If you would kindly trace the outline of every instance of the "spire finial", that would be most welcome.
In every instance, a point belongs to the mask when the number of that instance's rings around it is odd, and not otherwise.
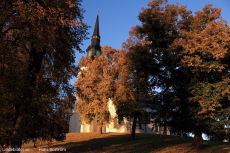
[[[99,8],[97,11],[97,16],[99,13]]]

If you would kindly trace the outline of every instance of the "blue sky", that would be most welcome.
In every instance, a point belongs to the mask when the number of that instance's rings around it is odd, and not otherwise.
[[[128,32],[131,27],[141,24],[137,18],[137,17],[140,12],[142,7],[147,8],[147,3],[151,0],[115,0],[117,1],[111,0],[83,0],[82,4],[82,8],[86,11],[84,15],[84,20],[82,21],[92,27],[87,31],[90,33],[87,37],[91,38],[96,18],[97,11],[99,10],[99,21],[101,41],[101,46],[108,45],[115,48],[121,48],[121,44],[128,38]],[[181,5],[186,5],[188,10],[192,10],[193,12],[197,11],[202,10],[203,6],[209,3],[214,5],[212,7],[217,7],[222,9],[222,18],[230,23],[230,0],[168,0],[168,4],[176,4],[177,1]],[[85,50],[90,44],[91,40],[89,39],[83,42],[82,50]],[[87,55],[76,52],[76,65],[80,57]]]
[[[97,9],[99,12],[99,18],[101,42],[101,46],[106,45],[116,48],[121,48],[121,44],[128,38],[128,32],[131,27],[141,24],[137,18],[137,17],[140,12],[142,7],[147,8],[147,3],[151,0],[115,0],[117,1],[109,0],[83,0],[82,4],[82,8],[86,11],[84,15],[84,22],[92,27],[87,31],[90,33],[87,37],[91,38],[96,18]],[[222,18],[230,23],[230,0],[168,0],[168,4],[176,4],[177,1],[181,5],[186,5],[188,9],[194,11],[192,12],[198,11],[202,9],[204,5],[209,3],[213,4],[213,7],[217,7],[222,9]],[[84,50],[87,48],[91,41],[89,39],[85,41],[84,40],[82,48]],[[77,62],[80,56],[85,56],[85,54],[76,53],[77,58],[76,61]]]

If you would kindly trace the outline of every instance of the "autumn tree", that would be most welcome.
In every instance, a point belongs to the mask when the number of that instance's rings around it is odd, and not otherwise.
[[[190,17],[191,22],[185,30],[181,30],[181,39],[178,38],[173,45],[181,48],[180,55],[181,59],[180,63],[187,69],[188,73],[190,73],[195,77],[190,80],[190,84],[189,89],[191,94],[188,98],[188,102],[198,104],[196,111],[197,115],[197,119],[200,123],[197,125],[201,124],[205,125],[204,131],[197,129],[195,132],[195,136],[198,135],[201,137],[201,132],[204,132],[208,134],[214,135],[220,139],[229,138],[229,130],[227,127],[229,124],[229,112],[230,110],[229,99],[229,48],[230,37],[229,33],[230,29],[226,22],[220,18],[220,14],[221,10],[218,8],[213,8],[211,4],[207,4],[202,11],[197,11],[195,16]],[[194,143],[194,145],[199,146],[199,144]]]
[[[117,58],[118,50],[115,49],[108,46],[101,47],[102,55],[98,56],[94,56],[94,58],[89,57],[91,56],[82,57],[79,63],[80,70],[78,78],[74,85],[76,86],[77,104],[76,102],[77,111],[80,115],[80,122],[90,124],[95,119],[99,128],[98,132],[101,134],[102,132],[102,127],[109,123],[110,118],[110,114],[108,110],[108,101],[114,97],[115,87],[115,82],[117,74],[115,70],[115,65]]]
[[[80,115],[80,122],[90,124],[94,120],[96,120],[100,128],[105,125],[109,123],[111,117],[108,110],[108,103],[110,99],[115,107],[119,122],[123,121],[123,117],[129,118],[134,117],[132,132],[131,138],[134,139],[135,137],[135,133],[136,123],[138,115],[142,113],[143,110],[137,102],[138,98],[137,87],[133,84],[135,79],[134,78],[133,71],[131,72],[131,68],[129,68],[132,64],[128,54],[125,50],[120,50],[112,48],[108,46],[104,46],[101,50],[102,50],[102,55],[98,56],[94,56],[94,58],[88,57],[82,58],[79,65],[81,70],[80,70],[78,79],[75,83],[76,89],[76,94],[78,98],[78,101],[76,105],[77,111]],[[101,130],[98,132],[101,133]]]
[[[158,95],[159,100],[155,101],[159,112],[157,115],[158,120],[165,124],[175,131],[194,132],[194,147],[202,147],[202,133],[212,134],[222,138],[230,136],[227,127],[229,120],[229,99],[228,91],[229,81],[228,67],[229,49],[229,28],[224,20],[220,19],[220,9],[214,8],[210,5],[206,5],[203,9],[203,11],[199,11],[192,15],[192,12],[187,10],[185,6],[173,5],[169,5],[166,0],[156,0],[148,3],[149,8],[143,8],[138,17],[143,24],[136,29],[136,34],[140,36],[140,44],[145,41],[145,45],[150,54],[153,61],[156,61],[151,63],[159,66],[159,71],[157,69],[145,70],[145,73],[156,79],[156,84],[161,90]],[[133,49],[141,50],[138,45],[134,45]],[[139,60],[139,63],[143,63],[146,60]],[[153,75],[152,72],[158,72]]]
[[[73,95],[73,87],[69,84],[69,80],[74,74],[76,77],[76,69],[74,65],[74,50],[82,51],[79,46],[84,39],[88,26],[82,23],[83,15],[83,11],[80,7],[80,0],[65,0],[61,1],[35,0],[2,0],[0,3],[0,41],[0,89],[1,113],[0,121],[1,126],[0,137],[1,144],[8,144],[12,148],[20,148],[23,140],[27,140],[27,136],[35,134],[32,129],[37,129],[36,134],[40,136],[42,129],[50,131],[49,127],[43,125],[51,125],[55,126],[59,119],[55,116],[67,114],[67,111],[62,111],[61,106],[71,106],[74,102]],[[42,119],[42,124],[37,123]],[[63,122],[69,122],[64,118]],[[63,105],[63,99],[66,99]]]

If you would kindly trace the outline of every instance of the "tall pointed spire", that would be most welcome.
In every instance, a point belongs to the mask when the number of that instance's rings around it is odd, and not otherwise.
[[[91,41],[91,45],[86,49],[87,53],[87,56],[100,56],[101,54],[100,38],[99,31],[99,16],[97,12],[96,20],[93,33]]]
[[[96,22],[95,23],[93,36],[99,36],[100,38],[99,33],[99,17],[97,12]]]

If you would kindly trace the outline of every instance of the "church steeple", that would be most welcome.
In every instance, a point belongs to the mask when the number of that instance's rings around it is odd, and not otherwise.
[[[86,49],[87,52],[87,56],[100,56],[101,54],[100,38],[99,31],[99,18],[98,13],[96,19],[96,20],[93,33],[91,41],[91,45]]]

